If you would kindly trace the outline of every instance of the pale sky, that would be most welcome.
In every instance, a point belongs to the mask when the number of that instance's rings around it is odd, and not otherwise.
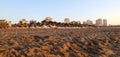
[[[71,19],[72,20],[80,20],[82,22],[88,19],[95,21],[96,19],[101,18],[106,19],[108,20],[108,24],[117,25],[119,24],[120,26],[120,0],[1,0],[0,3],[0,19],[6,19],[10,21],[12,21],[12,23],[18,23],[18,21],[24,18],[24,19],[31,20],[35,20],[40,21],[44,20],[44,18],[48,16],[52,17],[54,21],[59,21],[61,22],[65,19],[63,18],[67,18],[67,17]]]

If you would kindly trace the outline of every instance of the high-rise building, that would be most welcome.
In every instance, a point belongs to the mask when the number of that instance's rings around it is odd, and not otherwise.
[[[103,26],[107,26],[107,20],[105,19],[103,19]]]
[[[65,18],[64,21],[64,23],[70,23],[70,19],[69,18]]]
[[[102,22],[102,18],[101,20],[100,18],[96,20],[96,26],[103,26]]]

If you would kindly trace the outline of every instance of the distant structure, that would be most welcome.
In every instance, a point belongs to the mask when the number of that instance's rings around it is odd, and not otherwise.
[[[7,21],[5,18],[4,20],[0,20],[0,28],[12,27],[10,26],[12,26],[11,21]]]
[[[83,21],[83,24],[87,24],[87,22],[85,21]]]
[[[81,22],[79,21],[75,21],[78,23],[76,24],[81,24]]]
[[[69,18],[65,18],[64,21],[64,23],[70,23],[70,19]]]
[[[8,25],[8,27],[12,27],[11,21],[7,21]]]
[[[74,24],[76,23],[76,21],[72,21],[69,23]]]
[[[103,26],[107,26],[107,19],[103,19]]]
[[[93,25],[93,21],[89,20],[85,21],[83,21],[83,24],[89,25]]]
[[[15,24],[11,24],[11,22],[6,20],[0,20],[0,28],[6,28],[11,27],[15,27],[20,28],[18,27],[27,28],[35,28],[36,27],[37,28],[41,26],[45,27],[46,26],[50,27],[54,28],[59,27],[87,27],[92,26],[90,27],[104,26],[104,27],[107,26],[107,19],[102,19],[100,18],[96,20],[94,24],[93,25],[93,21],[89,20],[89,19],[85,21],[83,21],[82,25],[81,22],[79,20],[75,21],[70,21],[70,18],[66,18],[65,17],[64,22],[60,22],[52,21],[52,18],[50,17],[46,17],[43,21],[39,22],[38,22],[34,20],[29,21],[29,23],[26,19],[22,19],[18,22],[20,23]],[[43,26],[44,24],[45,26]]]
[[[96,20],[96,26],[103,26],[102,19],[100,18]]]
[[[28,24],[28,21],[25,19],[20,20],[22,21],[18,21],[20,22],[18,23],[23,25],[24,24]]]
[[[103,20],[100,18],[96,20],[96,26],[107,26],[107,19],[103,19]]]
[[[79,21],[72,21],[69,23],[79,25],[82,23]]]
[[[51,17],[47,17],[46,16],[45,21],[48,22],[52,21],[52,18]]]
[[[93,22],[91,20],[87,20],[86,23],[88,25],[93,25]]]

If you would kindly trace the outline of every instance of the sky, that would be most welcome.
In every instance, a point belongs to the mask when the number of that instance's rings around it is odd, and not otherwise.
[[[76,21],[80,20],[82,22],[88,19],[92,20],[93,21],[94,21],[99,18],[106,19],[108,20],[108,24],[115,25],[120,25],[120,0],[0,0],[0,19],[6,19],[10,21],[12,21],[12,23],[18,23],[19,21],[19,20],[23,19],[30,20],[34,20],[41,21],[45,19],[45,17],[49,17],[48,16],[53,18],[53,21],[62,22],[63,22],[65,18],[70,18],[71,21],[75,20]]]

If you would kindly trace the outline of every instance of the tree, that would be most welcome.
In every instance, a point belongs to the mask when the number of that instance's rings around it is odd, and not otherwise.
[[[37,26],[37,22],[35,20],[31,20],[29,24],[30,27],[36,27]]]

